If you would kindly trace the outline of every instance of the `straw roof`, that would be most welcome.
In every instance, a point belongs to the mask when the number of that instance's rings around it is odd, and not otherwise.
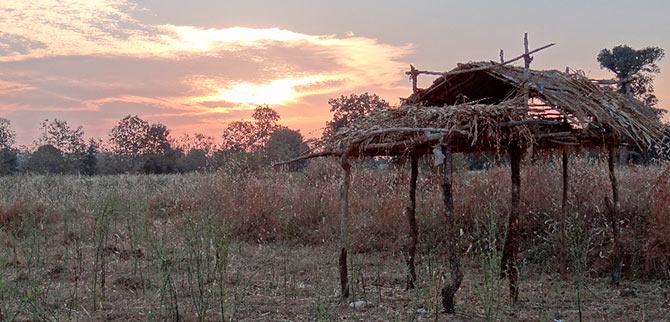
[[[403,105],[397,108],[375,112],[355,120],[347,127],[339,130],[325,145],[325,154],[343,154],[346,150],[349,155],[394,155],[429,149],[439,143],[448,144],[452,150],[466,152],[498,149],[512,142],[540,148],[551,149],[564,145],[586,146],[619,144],[626,143],[646,147],[652,145],[660,136],[661,125],[654,110],[638,101],[593,83],[581,73],[566,73],[554,70],[546,71],[531,70],[528,84],[531,100],[527,102],[522,90],[524,86],[524,69],[487,62],[461,64],[436,80],[432,86],[426,89],[421,89],[405,100]]]

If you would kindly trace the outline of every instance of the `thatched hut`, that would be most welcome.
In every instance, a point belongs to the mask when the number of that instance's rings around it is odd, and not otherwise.
[[[340,275],[343,298],[348,295],[347,261],[348,239],[348,193],[350,182],[350,158],[378,156],[405,156],[411,159],[411,177],[406,212],[409,227],[410,243],[407,247],[408,257],[408,287],[412,287],[416,276],[414,271],[417,231],[415,216],[417,161],[421,155],[431,154],[442,169],[444,178],[442,182],[447,239],[450,244],[449,260],[451,281],[442,289],[443,304],[448,313],[454,311],[454,295],[460,286],[463,276],[460,267],[460,253],[456,251],[458,235],[454,226],[453,197],[451,190],[452,154],[490,151],[509,154],[512,180],[511,201],[507,238],[503,251],[502,275],[509,277],[511,297],[515,301],[518,296],[516,261],[520,224],[520,168],[523,153],[530,149],[556,151],[563,154],[563,199],[564,217],[567,198],[568,174],[568,151],[572,148],[601,148],[609,151],[609,167],[612,186],[612,197],[608,204],[614,242],[613,280],[618,281],[621,265],[621,258],[617,224],[618,193],[614,168],[615,151],[622,145],[634,145],[644,148],[654,144],[661,135],[661,125],[654,110],[638,101],[588,79],[583,73],[557,70],[542,71],[529,69],[531,54],[549,46],[530,51],[526,48],[523,55],[508,61],[459,64],[454,70],[444,73],[424,72],[413,69],[408,73],[414,82],[414,92],[400,107],[379,111],[357,119],[336,133],[323,146],[321,151],[301,157],[335,156],[340,158],[343,171],[341,194],[341,228]],[[420,89],[416,85],[416,77],[422,73],[440,75],[429,88]],[[525,62],[525,67],[515,67],[508,64],[522,58]],[[561,271],[564,272],[566,253],[561,253]],[[564,243],[564,229],[560,236]]]

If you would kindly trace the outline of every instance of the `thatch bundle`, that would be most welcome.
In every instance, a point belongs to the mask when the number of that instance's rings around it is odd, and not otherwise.
[[[453,144],[463,150],[499,147],[501,143],[516,140],[530,143],[534,138],[530,123],[523,123],[527,110],[522,107],[519,100],[510,100],[498,105],[474,104],[463,104],[439,107],[410,104],[394,109],[379,111],[357,119],[349,126],[338,131],[326,145],[327,150],[345,150],[349,148],[359,149],[352,154],[402,154],[410,150],[428,148],[441,141],[449,140]]]

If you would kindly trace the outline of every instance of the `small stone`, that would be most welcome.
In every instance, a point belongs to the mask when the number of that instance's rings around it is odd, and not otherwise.
[[[425,315],[427,314],[427,310],[426,309],[422,307],[422,308],[417,309],[416,313],[420,315]]]
[[[349,305],[350,307],[355,309],[364,308],[367,304],[367,302],[362,300],[358,300],[358,301],[351,302]]]

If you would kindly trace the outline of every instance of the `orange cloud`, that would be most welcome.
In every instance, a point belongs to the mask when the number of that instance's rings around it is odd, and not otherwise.
[[[96,112],[104,119],[120,117],[132,106],[137,114],[186,123],[184,115],[193,116],[188,121],[197,124],[210,124],[214,121],[220,127],[222,118],[239,118],[237,111],[248,110],[259,104],[268,104],[278,107],[314,108],[309,97],[319,97],[321,114],[327,114],[325,95],[337,95],[372,88],[385,92],[399,91],[397,82],[402,79],[406,64],[401,60],[412,51],[411,45],[396,46],[361,36],[312,35],[278,28],[256,28],[234,27],[217,29],[165,24],[155,25],[144,23],[135,17],[140,8],[127,0],[2,0],[0,4],[0,67],[13,73],[9,79],[0,82],[0,94],[10,94],[0,98],[0,105],[12,108],[14,115],[30,111],[30,118],[40,111],[62,111],[63,115],[85,111],[90,119]],[[30,95],[22,94],[29,89]]]

